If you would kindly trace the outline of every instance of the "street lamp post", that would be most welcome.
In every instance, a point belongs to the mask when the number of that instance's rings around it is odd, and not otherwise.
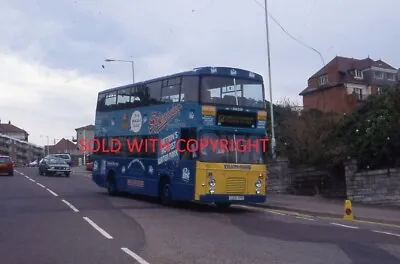
[[[272,87],[271,69],[270,50],[269,32],[268,13],[267,0],[264,0],[265,8],[265,15],[266,35],[267,42],[268,64],[268,68],[269,86],[270,100],[271,130],[271,137],[272,135],[271,144],[271,149],[274,160],[276,158],[275,147],[276,142],[275,139],[274,115],[273,108]]]
[[[41,135],[40,137],[46,137],[47,139],[47,155],[49,155],[49,143],[50,145],[49,140],[49,136],[45,136]]]
[[[86,165],[86,148],[84,149],[83,158],[83,164]],[[86,142],[86,131],[84,128],[83,133],[83,138]]]
[[[132,69],[132,80],[134,84],[135,82],[135,74],[134,65],[134,61],[126,60],[109,59],[108,59],[105,59],[105,62],[124,62],[131,63]]]

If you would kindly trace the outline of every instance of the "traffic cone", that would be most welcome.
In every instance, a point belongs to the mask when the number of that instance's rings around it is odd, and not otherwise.
[[[344,211],[344,215],[343,219],[346,220],[354,220],[353,210],[352,209],[352,205],[350,200],[345,200]]]

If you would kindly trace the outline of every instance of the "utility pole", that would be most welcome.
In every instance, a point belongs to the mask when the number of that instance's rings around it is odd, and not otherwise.
[[[267,0],[264,1],[265,5],[265,17],[266,33],[268,61],[268,67],[269,87],[270,98],[270,102],[271,130],[271,138],[272,136],[271,143],[271,150],[273,158],[274,159],[276,158],[275,147],[276,142],[275,139],[274,115],[273,107],[272,86],[271,68],[270,51],[269,29],[268,12],[268,11]]]

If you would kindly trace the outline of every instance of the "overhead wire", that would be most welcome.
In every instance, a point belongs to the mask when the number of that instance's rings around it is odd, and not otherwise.
[[[325,66],[325,62],[322,55],[319,51],[314,48],[291,35],[273,16],[270,12],[267,12],[269,17],[276,23],[285,34],[295,41],[304,46],[312,50],[318,54],[323,64],[323,66]],[[265,10],[265,6],[258,1],[259,0],[254,0],[257,4]]]

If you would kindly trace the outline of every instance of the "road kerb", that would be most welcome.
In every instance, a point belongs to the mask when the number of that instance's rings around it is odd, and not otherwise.
[[[301,210],[295,209],[279,206],[273,206],[266,204],[252,204],[249,206],[264,208],[277,211],[282,213],[305,217],[314,217],[322,219],[329,219],[340,220],[344,221],[343,218],[343,214],[337,213],[338,214],[330,213],[326,213],[316,212],[305,210]],[[384,226],[400,228],[400,222],[397,222],[384,219],[378,219],[362,218],[355,216],[353,220],[345,220],[345,221],[362,223],[369,224],[375,224]]]

